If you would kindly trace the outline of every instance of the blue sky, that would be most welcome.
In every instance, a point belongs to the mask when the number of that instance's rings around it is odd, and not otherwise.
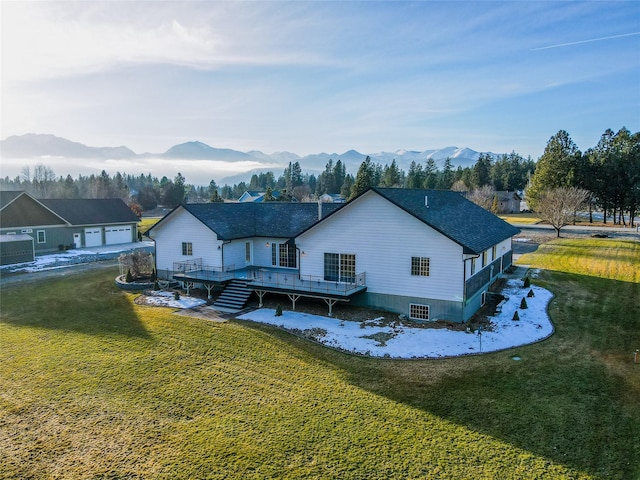
[[[551,135],[564,128],[583,151],[594,146],[606,128],[640,130],[640,2],[116,2],[1,2],[1,137],[26,133],[49,133],[94,146],[128,146],[137,152],[161,152],[178,143],[197,139],[215,147],[266,152],[289,151],[302,155],[319,152],[421,150],[454,146],[501,153],[514,151],[537,160]]]

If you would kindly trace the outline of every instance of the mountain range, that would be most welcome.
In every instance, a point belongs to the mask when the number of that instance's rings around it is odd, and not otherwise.
[[[423,164],[432,158],[440,169],[448,157],[455,168],[473,166],[481,153],[469,148],[450,147],[420,151],[415,151],[399,149],[393,152],[361,153],[354,150],[349,150],[341,154],[335,153],[321,153],[304,156],[289,152],[277,152],[269,155],[259,151],[242,152],[230,149],[215,148],[199,141],[192,141],[173,146],[163,153],[147,153],[137,154],[126,146],[112,147],[93,147],[49,134],[31,134],[9,136],[0,142],[0,152],[3,159],[27,159],[48,163],[55,169],[59,160],[101,160],[105,161],[124,160],[177,160],[212,161],[229,163],[240,162],[250,162],[256,166],[248,171],[242,171],[217,179],[220,184],[247,181],[255,173],[273,171],[278,176],[277,167],[285,168],[289,162],[299,162],[304,173],[321,173],[329,160],[341,160],[345,165],[349,173],[355,175],[361,162],[369,155],[373,163],[389,164],[395,159],[399,167],[407,171],[412,161]]]

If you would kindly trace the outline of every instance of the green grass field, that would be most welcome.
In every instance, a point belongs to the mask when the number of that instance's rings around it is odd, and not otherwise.
[[[143,217],[145,218],[141,218],[139,223],[138,224],[138,231],[142,234],[146,233],[148,230],[160,220],[160,218],[152,217]]]
[[[535,224],[541,222],[541,220],[536,214],[528,213],[519,213],[515,214],[500,214],[499,217],[508,222],[514,224]]]
[[[396,361],[367,359],[336,352],[267,326],[243,322],[216,323],[172,315],[171,310],[134,304],[134,296],[117,290],[112,284],[118,270],[62,277],[58,280],[5,288],[1,294],[0,349],[0,478],[70,478],[249,479],[280,478],[401,479],[421,478],[484,479],[583,478],[640,479],[640,365],[633,365],[633,353],[640,345],[640,283],[629,280],[620,268],[608,267],[610,278],[595,276],[582,254],[576,254],[570,266],[541,272],[535,281],[557,294],[549,308],[557,333],[542,343],[488,355],[432,361]],[[611,264],[629,262],[628,243],[604,240]],[[553,242],[542,255],[526,260],[537,267],[564,244]],[[638,268],[638,255],[630,260]]]

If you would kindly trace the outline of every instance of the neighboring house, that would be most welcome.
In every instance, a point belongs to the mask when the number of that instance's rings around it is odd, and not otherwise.
[[[238,200],[238,202],[245,203],[249,203],[254,202],[259,203],[264,201],[264,197],[267,192],[255,191],[245,191]],[[280,196],[280,191],[273,191],[272,194],[273,198],[277,200]]]
[[[331,194],[325,193],[319,197],[320,198],[318,199],[324,203],[346,203],[346,200],[344,196],[340,194]]]
[[[7,265],[30,262],[34,261],[35,257],[34,242],[31,236],[24,234],[16,234],[12,235],[0,235],[0,265]]]
[[[25,192],[0,192],[0,235],[27,235],[33,238],[35,254],[48,253],[73,248],[129,243],[137,240],[137,224],[140,220],[121,199],[36,199]]]
[[[231,289],[230,284],[243,279],[245,290],[256,292],[261,301],[266,292],[286,294],[294,305],[299,297],[322,298],[330,308],[338,301],[350,301],[354,304],[384,309],[421,321],[440,319],[461,322],[468,320],[485,302],[488,288],[512,262],[511,239],[519,230],[464,198],[460,193],[448,191],[372,188],[346,204],[207,204],[179,206],[149,230],[149,236],[156,241],[156,259],[158,272],[181,281],[188,289],[201,284],[208,289],[224,288],[222,298]]]
[[[511,192],[507,191],[497,191],[496,196],[498,204],[498,213],[519,213],[521,210],[521,205],[522,199],[520,195],[515,191]]]

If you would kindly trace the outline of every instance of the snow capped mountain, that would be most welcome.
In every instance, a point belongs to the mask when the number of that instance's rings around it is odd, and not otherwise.
[[[363,153],[351,149],[341,154],[323,152],[302,157],[292,152],[276,152],[268,155],[260,151],[251,151],[243,152],[230,149],[218,149],[199,141],[192,141],[173,146],[163,153],[151,153],[137,154],[125,146],[115,147],[92,147],[52,135],[28,134],[8,137],[0,142],[0,148],[4,167],[9,165],[9,159],[13,159],[18,172],[18,165],[24,166],[24,159],[31,159],[40,162],[51,163],[55,170],[64,169],[69,170],[69,165],[73,165],[74,171],[78,171],[78,159],[92,160],[96,162],[107,161],[120,161],[116,164],[120,169],[125,161],[135,161],[137,166],[144,165],[144,171],[151,171],[161,167],[156,165],[158,160],[199,160],[182,169],[195,177],[210,176],[218,180],[249,181],[252,174],[273,170],[277,177],[290,162],[299,162],[304,172],[317,175],[323,171],[327,163],[332,160],[334,164],[339,160],[345,165],[348,173],[355,175],[361,163],[369,156],[372,162],[387,166],[395,160],[399,168],[408,171],[412,161],[422,165],[432,158],[440,169],[448,157],[454,168],[473,166],[481,153],[468,148],[459,148],[455,146],[420,151],[400,149],[391,152]],[[92,170],[104,168],[108,164],[98,163]],[[234,162],[243,162],[243,166],[232,167]],[[254,165],[247,171],[247,163]],[[229,165],[224,168],[219,167],[223,163]],[[90,164],[86,163],[87,170]]]

